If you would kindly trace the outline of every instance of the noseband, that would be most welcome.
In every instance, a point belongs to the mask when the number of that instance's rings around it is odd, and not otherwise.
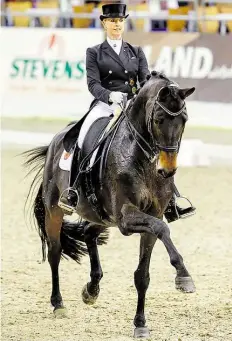
[[[177,144],[176,144],[172,146],[165,146],[161,145],[158,141],[155,141],[152,130],[152,123],[155,112],[155,106],[159,106],[161,108],[169,115],[174,117],[178,116],[183,113],[186,108],[185,103],[184,104],[182,108],[177,112],[172,112],[158,101],[160,93],[165,87],[162,87],[157,94],[155,98],[154,105],[150,113],[149,113],[147,122],[148,130],[152,140],[152,147],[135,128],[129,120],[129,119],[125,113],[124,111],[124,113],[127,119],[127,123],[130,130],[137,143],[144,153],[148,158],[150,162],[154,162],[155,159],[157,154],[161,151],[170,152],[174,152],[178,153],[179,151],[182,135],[180,138]],[[136,135],[140,138],[145,145],[149,151],[146,151],[136,137]],[[178,87],[178,85],[174,83],[173,83],[168,86]]]

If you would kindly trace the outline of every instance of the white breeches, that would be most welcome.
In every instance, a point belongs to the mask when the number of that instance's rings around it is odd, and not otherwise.
[[[78,147],[81,148],[83,144],[84,140],[85,137],[90,127],[94,121],[101,117],[107,117],[114,116],[115,109],[119,106],[116,104],[109,105],[103,102],[99,101],[93,108],[89,113],[85,119],[80,130],[79,136],[78,139]]]

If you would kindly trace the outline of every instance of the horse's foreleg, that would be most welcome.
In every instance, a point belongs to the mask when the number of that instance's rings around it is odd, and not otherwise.
[[[48,239],[48,260],[51,268],[52,276],[52,286],[51,303],[54,308],[54,312],[56,316],[60,315],[64,315],[62,296],[61,295],[59,285],[59,266],[61,255],[61,251],[60,234],[62,225],[63,217],[63,212],[59,207],[55,207],[50,212],[46,212],[45,223],[46,231]]]
[[[175,267],[177,272],[176,283],[177,289],[180,289],[186,292],[193,292],[195,288],[194,284],[188,272],[183,263],[183,259],[176,249],[170,237],[170,232],[167,224],[160,219],[156,218],[138,210],[138,208],[131,204],[124,204],[121,211],[122,215],[118,224],[120,230],[122,234],[127,235],[134,233],[147,233],[155,238],[159,238],[164,244],[170,257],[171,264]],[[140,257],[139,270],[137,269],[135,276],[135,284],[138,291],[138,302],[137,311],[134,322],[136,327],[134,336],[140,338],[149,336],[149,332],[145,324],[144,311],[145,297],[145,293],[149,283],[148,268],[149,262],[144,253],[144,257]],[[150,254],[153,246],[151,243],[150,250],[148,249],[149,261],[150,259]],[[140,278],[144,275],[143,279]]]
[[[146,322],[144,311],[145,303],[145,298],[146,292],[148,288],[150,280],[149,270],[150,260],[153,248],[156,241],[157,237],[147,233],[141,234],[140,247],[140,251],[139,264],[137,269],[134,274],[134,280],[138,295],[137,309],[136,314],[134,320],[135,329],[134,336],[137,337],[149,337],[149,329],[145,326]]]
[[[157,237],[162,241],[166,248],[169,255],[171,264],[175,267],[177,273],[176,282],[176,289],[186,292],[194,292],[195,288],[194,284],[184,264],[182,256],[178,252],[173,243],[170,237],[170,231],[168,225],[160,219],[154,217],[144,213],[140,211],[134,206],[130,204],[125,204],[122,209],[122,213],[123,217],[122,221],[121,226],[122,233],[128,234],[133,233],[139,233],[146,232],[151,234]]]
[[[91,272],[90,273],[91,281],[85,285],[82,291],[82,298],[85,303],[90,305],[94,304],[98,297],[100,290],[99,284],[103,274],[100,262],[98,251],[97,243],[97,239],[99,235],[104,229],[104,227],[96,224],[89,223],[85,228],[84,235],[84,239],[87,246],[90,259]]]

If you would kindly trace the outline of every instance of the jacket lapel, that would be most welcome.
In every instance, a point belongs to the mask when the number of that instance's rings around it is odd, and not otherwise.
[[[129,62],[129,47],[126,42],[123,41],[122,44],[121,50],[119,55],[120,59],[123,64],[125,69],[127,69],[127,66]]]
[[[122,61],[119,56],[112,48],[108,43],[106,39],[102,44],[102,48],[106,54],[107,54],[113,59],[120,65],[124,68],[125,68],[125,67]],[[121,54],[123,46],[123,43],[122,46],[120,53]]]

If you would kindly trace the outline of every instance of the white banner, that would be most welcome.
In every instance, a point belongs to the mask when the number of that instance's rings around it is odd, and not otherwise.
[[[1,112],[1,116],[26,116],[65,117],[71,117],[76,118],[83,115],[88,109],[93,98],[89,92],[87,87],[85,67],[86,49],[97,44],[102,42],[104,38],[104,34],[102,30],[94,29],[62,29],[28,28],[2,28],[0,36],[1,56],[1,101],[2,99]]]

